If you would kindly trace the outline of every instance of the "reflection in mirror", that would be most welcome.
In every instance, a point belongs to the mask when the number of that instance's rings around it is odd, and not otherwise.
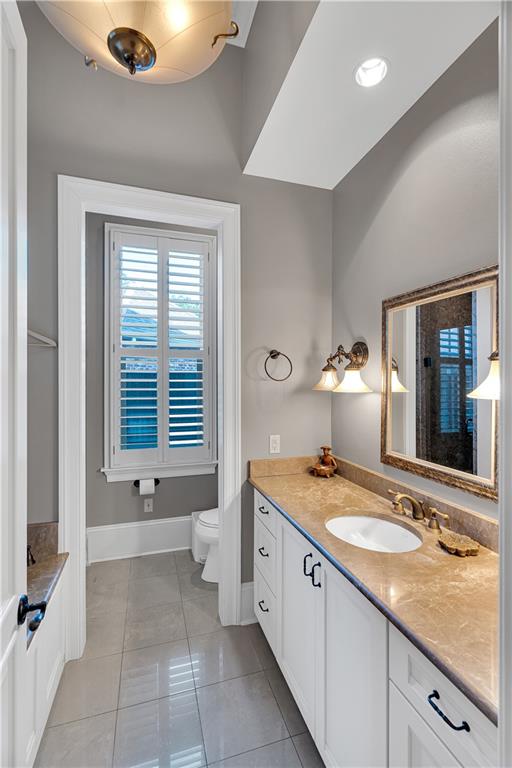
[[[493,400],[468,397],[489,373],[489,358],[497,347],[497,284],[495,274],[490,277],[488,269],[476,284],[454,290],[455,281],[449,281],[445,292],[437,285],[430,296],[427,289],[402,297],[384,302],[385,406],[383,413],[386,431],[383,435],[383,461],[461,487],[472,483],[463,476],[478,478],[478,493],[484,485],[484,495],[495,497],[495,405]]]

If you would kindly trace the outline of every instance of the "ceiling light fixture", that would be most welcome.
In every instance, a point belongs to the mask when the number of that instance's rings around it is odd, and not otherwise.
[[[363,87],[372,87],[380,83],[386,76],[388,69],[387,62],[382,58],[376,57],[364,61],[357,69],[355,75],[356,82]]]
[[[203,2],[192,0],[170,0],[143,3],[126,0],[99,2],[76,2],[69,0],[58,2],[53,1],[39,2],[40,9],[62,36],[86,57],[86,62],[95,61],[97,65],[122,76],[144,82],[162,84],[182,82],[197,76],[211,66],[220,55],[228,38],[237,36],[239,31],[236,23],[231,20],[232,2],[223,0],[207,0]]]

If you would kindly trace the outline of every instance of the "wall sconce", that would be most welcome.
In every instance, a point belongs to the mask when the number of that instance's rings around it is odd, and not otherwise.
[[[394,393],[408,393],[409,391],[401,382],[399,378],[399,370],[397,362],[394,357],[392,358],[391,379],[391,391]]]
[[[361,378],[361,370],[367,364],[369,353],[368,346],[363,342],[355,342],[349,352],[345,351],[342,345],[339,345],[335,353],[328,357],[326,365],[322,370],[322,375],[320,381],[312,388],[317,391],[326,391],[350,393],[368,393],[372,391]],[[345,375],[341,383],[339,381],[336,368],[332,362],[336,360],[340,366],[343,359],[349,360],[349,364],[345,368]]]
[[[500,400],[500,380],[499,357],[499,353],[496,351],[489,356],[490,368],[488,375],[480,385],[467,395],[468,397],[474,399]]]

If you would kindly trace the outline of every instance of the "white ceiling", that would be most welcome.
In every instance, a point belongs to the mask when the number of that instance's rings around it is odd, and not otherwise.
[[[407,2],[323,0],[318,7],[244,170],[248,174],[329,189],[334,188],[339,182],[498,15],[498,5],[493,2]],[[387,58],[389,68],[385,81],[373,88],[362,88],[355,83],[354,71],[361,62],[376,55]]]
[[[230,39],[227,42],[240,47],[245,47],[255,13],[258,0],[234,0],[232,7],[232,18],[239,25],[240,33],[236,38]]]

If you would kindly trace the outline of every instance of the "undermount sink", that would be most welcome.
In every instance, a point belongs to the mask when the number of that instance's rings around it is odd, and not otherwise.
[[[379,552],[396,553],[402,553],[412,551],[420,547],[422,543],[422,538],[410,528],[398,523],[377,517],[365,516],[341,516],[328,520],[325,525],[327,529],[336,537],[355,546],[365,549]]]

